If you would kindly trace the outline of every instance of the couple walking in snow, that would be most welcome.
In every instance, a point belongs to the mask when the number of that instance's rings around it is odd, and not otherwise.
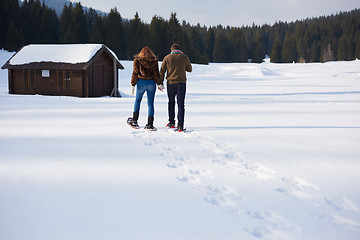
[[[168,111],[169,121],[166,126],[169,128],[175,128],[175,104],[177,100],[178,110],[177,120],[178,118],[177,131],[184,131],[185,104],[186,84],[186,72],[192,72],[192,67],[189,58],[180,50],[180,46],[174,43],[171,47],[171,53],[164,58],[160,71],[158,67],[158,58],[149,47],[144,47],[135,57],[133,64],[133,71],[131,80],[132,90],[132,94],[134,95],[135,86],[137,86],[136,93],[136,97],[134,105],[133,117],[128,118],[127,122],[134,128],[139,128],[138,122],[141,102],[144,93],[147,92],[148,116],[148,122],[145,127],[145,129],[156,130],[154,126],[154,101],[156,89],[156,84],[159,90],[164,91],[165,88],[163,84],[166,72],[168,103]]]

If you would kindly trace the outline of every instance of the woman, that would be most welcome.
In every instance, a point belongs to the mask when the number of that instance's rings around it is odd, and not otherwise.
[[[154,119],[154,100],[156,88],[156,85],[158,85],[159,90],[163,91],[164,88],[161,80],[159,74],[158,62],[158,58],[152,51],[149,47],[144,47],[140,52],[140,53],[134,56],[135,58],[133,64],[133,71],[131,81],[132,89],[132,93],[134,96],[134,89],[137,84],[136,98],[134,106],[133,118],[129,117],[127,121],[130,126],[137,129],[139,128],[138,122],[140,107],[142,99],[144,93],[147,92],[148,114],[148,123],[146,124],[145,129],[156,131],[156,129],[153,125]]]

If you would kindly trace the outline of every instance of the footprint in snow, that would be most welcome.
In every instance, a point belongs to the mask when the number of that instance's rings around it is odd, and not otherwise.
[[[276,179],[276,175],[277,173],[275,170],[268,168],[261,164],[255,164],[253,165],[247,164],[242,165],[245,167],[246,171],[247,172],[240,172],[240,174],[244,174],[249,176],[257,178],[257,179],[266,181],[267,180]]]
[[[311,183],[306,180],[299,177],[294,176],[292,177],[287,177],[281,178],[281,180],[285,185],[285,187],[276,188],[275,191],[299,198],[300,199],[309,199],[307,200],[315,199],[314,195],[313,197],[313,192],[319,189],[318,188],[318,187]]]
[[[333,215],[311,216],[317,218],[322,221],[324,221],[333,225],[347,228],[353,230],[355,230],[360,231],[360,223],[354,220],[334,214]]]
[[[240,209],[237,205],[237,201],[241,200],[245,200],[246,199],[235,192],[231,187],[227,186],[222,186],[218,187],[214,186],[207,186],[205,189],[206,194],[205,201],[211,204],[224,207],[232,211],[236,211],[236,212],[240,213]]]
[[[353,212],[360,213],[359,208],[353,203],[349,200],[346,198],[342,197],[340,198],[330,199],[326,198],[324,199],[327,204],[338,211],[349,211]]]
[[[193,176],[184,176],[180,177],[177,177],[177,178],[180,182],[193,184],[196,185],[200,185],[200,180],[197,178]]]
[[[262,225],[251,229],[244,229],[250,234],[257,238],[276,239],[290,239],[290,237],[285,235],[285,232],[294,232],[299,231],[299,228],[291,225],[285,220],[280,216],[272,212],[268,211],[247,211],[246,214],[254,219],[262,221]]]
[[[169,163],[168,162],[167,167],[172,168],[182,168],[184,165],[181,163]]]
[[[195,175],[206,176],[210,175],[210,172],[204,169],[191,169],[190,168],[189,173]]]

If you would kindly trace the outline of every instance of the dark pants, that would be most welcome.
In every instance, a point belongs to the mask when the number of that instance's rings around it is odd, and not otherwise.
[[[175,123],[175,97],[177,102],[178,108],[178,116],[177,114],[178,120],[178,126],[184,127],[185,107],[185,101],[186,87],[186,83],[179,83],[177,84],[168,84],[167,86],[168,102],[168,106],[169,122],[171,123]]]

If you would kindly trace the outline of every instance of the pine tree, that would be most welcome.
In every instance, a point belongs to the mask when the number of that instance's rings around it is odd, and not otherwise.
[[[72,19],[73,25],[71,29],[72,29],[74,37],[74,43],[84,43],[88,42],[88,37],[89,39],[88,32],[88,28],[85,15],[81,4],[79,1],[72,10]]]
[[[307,52],[309,52],[309,50],[307,46],[305,46],[304,39],[303,37],[299,37],[296,44],[297,52],[298,54],[299,62],[304,63],[310,59],[309,55],[311,55]]]
[[[211,63],[213,60],[213,53],[215,41],[215,34],[213,28],[210,27],[206,34],[205,40],[204,43],[204,52],[205,54]]]
[[[98,13],[92,8],[88,9],[90,10],[85,11],[85,15],[87,26],[87,30],[89,35],[89,39],[90,39],[90,35],[91,33],[92,27],[98,17]]]
[[[282,45],[278,37],[274,42],[273,46],[272,47],[272,53],[271,51],[270,61],[274,63],[281,63],[282,61],[281,57]]]
[[[258,36],[255,40],[253,44],[252,51],[252,62],[257,63],[262,63],[264,58],[265,58],[265,48],[263,44],[263,41],[261,36]]]
[[[231,60],[233,62],[247,62],[247,48],[244,36],[243,35],[239,29],[237,29],[233,28],[230,33],[229,38],[229,43],[232,49]]]
[[[105,36],[105,44],[111,49],[115,52],[120,59],[127,59],[126,50],[127,49],[126,42],[126,37],[124,33],[125,33],[122,23],[122,19],[120,14],[116,8],[110,10],[110,12],[107,17],[105,23],[105,27],[106,31]]]
[[[320,45],[318,41],[314,41],[312,45],[310,51],[310,62],[320,62]]]
[[[220,28],[219,28],[216,34],[215,42],[213,52],[213,61],[216,62],[220,62],[224,63],[226,62],[230,62],[231,51],[227,38],[225,38],[225,37]]]
[[[308,27],[305,32],[304,41],[304,47],[306,48],[305,53],[307,56],[303,57],[305,58],[307,62],[319,62],[320,60],[320,43],[321,37],[319,25],[314,21],[312,21],[308,26]]]
[[[48,7],[44,6],[43,12],[42,15],[40,27],[41,31],[41,42],[44,43],[57,43],[59,40],[59,20],[56,14],[55,10],[49,9]]]
[[[360,59],[360,30],[358,30],[358,31],[355,38],[355,58]]]
[[[6,45],[12,45],[11,49],[7,50],[16,50],[23,45],[24,39],[22,29],[22,25],[20,8],[18,0],[2,0],[0,3],[0,49],[6,48]],[[17,36],[12,36],[13,33]],[[13,42],[7,42],[11,41]]]
[[[24,41],[24,38],[22,32],[19,27],[15,26],[13,22],[10,22],[9,26],[8,27],[7,33],[5,41],[6,41],[5,48],[6,49],[10,51],[16,51],[20,48]]]
[[[351,57],[351,40],[348,36],[344,35],[340,38],[338,48],[338,50],[337,56],[339,61],[347,61],[352,60]]]
[[[105,43],[105,28],[103,18],[100,16],[96,16],[91,28],[89,37],[89,41],[93,43]]]
[[[68,7],[65,3],[64,5],[62,13],[60,17],[60,23],[59,30],[60,34],[59,39],[61,43],[71,43],[75,42],[75,38],[74,34],[72,30],[73,22],[72,15],[72,11],[73,7],[71,1],[69,6]]]
[[[190,31],[190,36],[189,34],[190,42],[191,49],[188,54],[193,63],[203,63],[207,64],[208,63],[202,54],[204,50],[204,47],[199,35],[198,30],[197,32],[195,28],[192,28]]]
[[[187,54],[187,55],[191,54],[192,50],[192,48],[189,37],[188,33],[186,31],[182,31],[182,39],[181,50]],[[191,57],[190,60],[191,61],[192,61]]]
[[[127,55],[129,60],[145,46],[149,45],[150,42],[148,36],[147,38],[147,33],[145,28],[145,24],[143,24],[137,12],[135,13],[134,19],[130,20],[128,36]]]
[[[22,31],[24,36],[25,44],[34,43],[40,43],[42,42],[41,37],[41,30],[39,26],[41,25],[42,12],[43,10],[39,0],[33,1],[35,0],[30,0],[28,1],[24,1],[21,8],[22,16]]]
[[[168,44],[177,43],[183,46],[184,41],[181,27],[179,21],[176,16],[176,13],[171,13],[171,16],[168,23],[168,31],[170,43]]]
[[[283,44],[282,48],[281,55],[282,62],[289,63],[296,62],[297,60],[296,44],[295,41],[292,37],[286,37]]]
[[[9,3],[9,0],[2,0],[4,1],[0,1],[0,49],[4,48],[5,46],[7,30],[8,30],[9,22],[8,11],[7,7]]]
[[[162,59],[169,53],[171,44],[169,44],[170,40],[168,39],[167,26],[167,22],[163,19],[159,17],[155,16],[154,16],[151,21],[149,29],[150,35],[150,47],[159,58]]]

